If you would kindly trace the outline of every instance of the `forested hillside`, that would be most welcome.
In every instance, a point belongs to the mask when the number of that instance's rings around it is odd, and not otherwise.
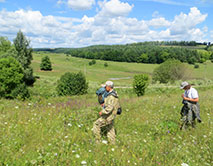
[[[71,48],[73,49],[65,48],[60,48],[52,49],[48,48],[38,49],[33,49],[36,51],[46,51],[56,53],[65,53],[74,57],[77,57],[89,59],[95,59],[115,61],[122,62],[131,62],[144,63],[159,64],[169,59],[176,59],[190,64],[201,63],[205,62],[206,60],[213,59],[213,55],[212,51],[206,51],[207,48],[209,48],[210,43],[206,47],[207,43],[197,43],[193,41],[188,42],[186,41],[176,42],[178,41],[162,42],[145,42],[137,43],[122,45],[100,45],[92,46],[81,48]],[[197,51],[202,50],[204,51]]]

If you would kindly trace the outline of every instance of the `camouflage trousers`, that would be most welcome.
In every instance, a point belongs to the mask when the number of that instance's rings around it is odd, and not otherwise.
[[[181,125],[181,129],[185,129],[189,127],[190,126],[194,128],[196,123],[195,120],[197,117],[198,122],[201,122],[200,113],[200,108],[198,103],[196,104],[187,103],[186,105],[185,103],[181,110],[181,119],[182,123]]]
[[[95,121],[93,127],[93,132],[95,136],[96,139],[96,143],[100,143],[101,139],[101,131],[103,128],[107,131],[103,131],[107,133],[108,142],[111,144],[115,144],[115,137],[116,137],[115,133],[114,124],[114,120],[113,120],[109,122],[105,119],[105,118],[101,117]]]

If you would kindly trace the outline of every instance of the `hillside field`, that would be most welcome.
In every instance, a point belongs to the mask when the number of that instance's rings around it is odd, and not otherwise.
[[[95,65],[89,66],[90,60],[70,57],[63,54],[53,54],[40,52],[35,54],[32,64],[34,70],[34,74],[39,78],[30,89],[32,95],[31,99],[24,101],[0,99],[0,165],[4,166],[8,165],[23,166],[40,165],[79,166],[77,165],[98,166],[131,166],[135,165],[144,166],[181,166],[185,163],[189,166],[209,166],[213,165],[213,108],[212,104],[213,98],[213,63],[209,62],[200,65],[199,69],[194,69],[194,66],[189,65],[191,82],[194,83],[199,93],[202,123],[196,125],[195,129],[189,129],[185,131],[179,131],[180,121],[181,95],[183,91],[179,89],[179,82],[169,85],[150,84],[145,95],[138,98],[131,88],[134,74],[145,73],[150,74],[150,79],[153,71],[158,65],[103,61],[97,60]],[[96,146],[92,131],[93,122],[98,118],[98,113],[101,108],[98,104],[95,92],[100,85],[109,79],[113,80],[117,88],[115,88],[119,95],[123,113],[116,117],[115,125],[117,136],[117,141],[116,145],[107,145],[104,143],[106,139],[104,135],[102,144]],[[59,77],[66,72],[80,72],[84,73],[89,84],[88,94],[79,96],[58,97],[55,90]],[[41,60],[44,55],[49,55],[53,67],[53,71],[40,71],[39,67]],[[108,63],[108,67],[103,67],[106,62]]]

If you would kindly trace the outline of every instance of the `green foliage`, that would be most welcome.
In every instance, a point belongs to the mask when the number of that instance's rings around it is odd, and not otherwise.
[[[33,79],[33,71],[30,67],[31,61],[33,59],[32,55],[32,51],[33,51],[31,47],[30,46],[30,42],[20,30],[17,34],[16,38],[14,39],[14,43],[15,49],[17,53],[16,57],[15,57],[19,62],[22,66],[24,70],[28,70],[23,73],[27,74],[25,77],[25,81],[27,85],[32,85],[35,81],[35,79]],[[29,75],[30,74],[32,75]]]
[[[46,56],[42,58],[40,66],[40,70],[51,71],[52,69],[52,67],[50,59],[48,56]]]
[[[29,97],[29,93],[25,84],[24,83],[24,72],[20,64],[13,58],[9,57],[10,58],[4,58],[0,59],[0,97],[9,98],[11,99],[18,98],[24,99]]]
[[[134,91],[137,95],[138,96],[143,96],[145,93],[145,91],[148,86],[149,82],[149,78],[147,74],[138,74],[140,75],[136,75],[134,76],[133,87]]]
[[[29,67],[25,69],[24,72],[24,80],[25,84],[29,86],[32,85],[33,85],[33,84],[36,80],[34,76],[33,75],[33,69],[30,67]]]
[[[199,68],[199,64],[195,64],[194,67],[195,69]]]
[[[85,77],[81,72],[77,73],[72,73],[68,72],[61,76],[61,77],[59,81],[58,82],[57,88],[56,88],[58,95],[64,96],[69,95],[81,95],[87,93],[88,85],[88,84]]]
[[[96,60],[94,58],[93,60],[89,62],[89,64],[90,66],[96,64]]]
[[[159,67],[155,68],[155,69],[153,73],[153,77],[152,79],[154,83],[158,81],[161,83],[175,82],[173,81],[183,79],[187,72],[187,68],[184,64],[177,60],[167,60],[166,62],[162,63]]]
[[[106,61],[104,64],[104,67],[108,67],[108,63]]]
[[[20,30],[17,34],[16,38],[14,40],[14,45],[17,52],[17,59],[24,69],[28,68],[31,63],[32,58],[33,59],[32,55],[32,51],[33,51],[31,47],[30,46],[30,42]]]
[[[8,39],[4,37],[0,37],[0,54],[7,52],[11,47],[11,43]]]

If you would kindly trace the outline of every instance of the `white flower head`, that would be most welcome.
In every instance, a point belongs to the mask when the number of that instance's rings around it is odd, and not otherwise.
[[[190,166],[188,164],[184,163],[182,163],[181,166]]]

